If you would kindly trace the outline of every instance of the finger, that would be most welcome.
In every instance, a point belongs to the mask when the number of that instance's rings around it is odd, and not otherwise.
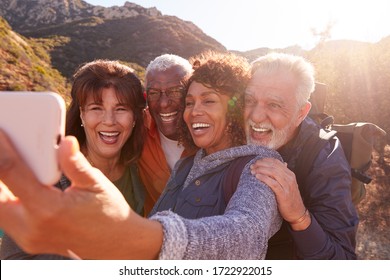
[[[280,166],[277,166],[270,162],[261,162],[263,163],[259,163],[253,166],[251,166],[251,174],[255,175],[256,174],[261,174],[273,177],[276,177],[278,173],[283,173],[283,171]]]
[[[76,187],[85,188],[89,188],[93,186],[97,183],[97,177],[101,177],[97,169],[93,168],[88,161],[80,151],[78,142],[76,138],[72,136],[67,136],[62,140],[58,150],[59,159],[59,163],[62,170],[67,178],[72,182],[72,186]]]
[[[255,175],[256,179],[257,179],[265,184],[270,187],[275,194],[276,196],[281,195],[284,191],[283,187],[282,186],[275,178],[265,175],[259,174],[257,174]]]
[[[275,191],[280,191],[279,188],[285,193],[289,193],[289,187],[292,181],[291,178],[291,174],[294,176],[292,172],[282,163],[275,166],[269,165],[273,161],[269,161],[266,163],[262,163],[263,166],[252,168],[251,173],[259,179],[261,178],[261,180],[268,184],[272,184],[269,186]]]
[[[254,163],[251,165],[251,169],[253,169],[265,167],[270,167],[279,166],[284,163],[274,158],[263,158],[258,160]]]
[[[294,173],[290,170],[288,168],[285,164],[277,160],[273,159],[266,159],[263,161],[259,162],[252,166],[251,167],[251,174],[255,175],[256,174],[261,174],[269,176],[274,178],[282,185],[290,181],[292,177],[296,178],[295,177]]]
[[[18,201],[18,200],[6,186],[0,181],[0,227],[7,232],[12,232],[12,230],[17,230],[20,226],[22,209],[22,205]]]
[[[45,188],[41,185],[33,172],[22,159],[16,150],[12,143],[8,137],[4,132],[0,130],[0,178],[3,182],[10,190],[14,195],[18,197],[27,202],[29,201],[31,197],[38,196],[40,192]]]

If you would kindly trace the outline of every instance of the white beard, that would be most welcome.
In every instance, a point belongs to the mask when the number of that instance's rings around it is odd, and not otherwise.
[[[272,131],[271,139],[267,141],[262,141],[254,139],[253,139],[249,136],[251,135],[248,130],[247,133],[247,142],[248,144],[252,144],[264,146],[270,149],[272,149],[277,150],[288,142],[288,137],[292,128],[292,123],[290,126],[286,127],[282,130],[276,130],[272,125],[268,123],[269,124],[264,124],[260,125],[269,129]],[[250,125],[249,126],[249,130],[251,130],[252,129]],[[253,122],[250,122],[251,125],[253,125]]]

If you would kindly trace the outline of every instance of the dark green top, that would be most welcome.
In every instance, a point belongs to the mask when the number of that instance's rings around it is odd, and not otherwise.
[[[112,183],[119,189],[130,206],[134,211],[143,216],[144,197],[145,198],[144,188],[139,178],[138,172],[138,168],[134,164],[128,166],[125,171],[122,177]]]

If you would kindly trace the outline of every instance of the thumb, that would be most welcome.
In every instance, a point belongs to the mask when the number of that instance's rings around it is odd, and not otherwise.
[[[83,188],[87,188],[92,186],[96,184],[96,169],[92,167],[88,161],[80,151],[80,147],[76,138],[72,136],[66,136],[61,142],[58,150],[58,154],[59,162],[61,169],[67,178],[72,182],[72,186]]]

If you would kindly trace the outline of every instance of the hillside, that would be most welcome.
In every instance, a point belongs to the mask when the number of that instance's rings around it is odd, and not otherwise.
[[[145,68],[149,62],[157,56],[164,53],[174,53],[187,58],[207,49],[226,50],[220,43],[205,34],[193,23],[185,21],[173,16],[164,16],[155,8],[147,9],[128,2],[122,7],[115,6],[108,8],[91,5],[83,1],[71,0],[37,0],[33,1],[23,0],[6,1],[0,7],[0,13],[10,24],[14,30],[27,37],[51,39],[57,42],[50,51],[53,66],[57,68],[64,76],[69,78],[77,66],[84,62],[99,58],[116,59],[136,63]],[[59,42],[58,37],[62,38]]]
[[[17,91],[23,90],[46,91],[54,91],[59,93],[67,100],[67,95],[70,90],[65,78],[57,70],[52,67],[49,55],[47,54],[49,46],[40,40],[28,39],[14,32],[10,27],[5,20],[0,17],[0,90],[6,90]]]
[[[60,25],[74,21],[95,16],[107,20],[134,17],[141,15],[154,17],[161,16],[161,12],[154,8],[146,8],[127,1],[122,7],[115,6],[108,8],[100,6],[95,6],[81,0],[2,0],[0,3],[0,15],[7,19],[11,26],[18,32],[26,32],[38,30],[50,26]]]
[[[288,48],[278,49],[272,49],[265,47],[260,48],[243,52],[235,52],[245,57],[251,62],[257,58],[271,52],[281,52],[295,55],[304,56],[306,55],[306,51],[301,48],[302,47],[296,46],[286,47]]]
[[[374,44],[347,40],[333,41],[326,42],[307,52],[306,56],[315,66],[317,80],[326,84],[328,88],[328,92],[325,107],[325,111],[334,116],[337,122],[343,123],[347,123],[359,121],[364,122],[371,122],[377,124],[388,132],[388,140],[390,132],[390,91],[390,36]]]

